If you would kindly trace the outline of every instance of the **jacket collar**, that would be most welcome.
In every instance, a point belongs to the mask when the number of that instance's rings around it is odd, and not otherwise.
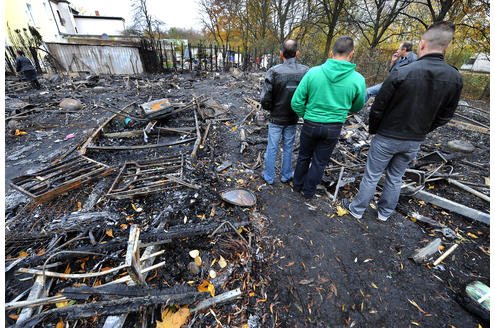
[[[431,53],[427,54],[417,59],[419,60],[423,59],[432,58],[443,60],[444,60],[444,55],[441,53]]]
[[[292,57],[292,58],[287,59],[283,62],[286,64],[292,64],[296,63],[296,57]]]

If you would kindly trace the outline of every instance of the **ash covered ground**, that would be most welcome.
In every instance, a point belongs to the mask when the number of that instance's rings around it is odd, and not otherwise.
[[[170,313],[188,307],[187,327],[475,327],[488,324],[464,296],[465,285],[477,280],[489,285],[489,226],[411,196],[401,196],[396,215],[386,223],[377,221],[372,207],[360,221],[340,212],[333,198],[352,197],[357,192],[370,138],[366,131],[367,109],[348,120],[314,202],[309,203],[280,180],[268,187],[260,177],[267,132],[266,122],[256,107],[264,74],[235,71],[231,73],[184,73],[142,76],[101,76],[97,79],[66,75],[54,83],[44,81],[42,90],[23,90],[23,85],[8,77],[6,83],[6,300],[11,303],[57,296],[66,297],[62,303],[46,301],[29,313],[18,306],[6,310],[6,322],[17,325],[46,327],[69,322],[79,327],[103,327],[109,316],[125,316],[124,326],[156,325]],[[453,122],[429,135],[418,158],[431,154],[429,163],[417,163],[409,185],[473,209],[489,214],[489,202],[448,182],[448,177],[488,195],[489,189],[489,105],[481,101],[468,101],[460,104]],[[10,185],[18,177],[28,177],[40,184],[39,172],[68,160],[65,173],[80,177],[71,165],[83,148],[85,157],[108,168],[107,175],[84,180],[50,199],[38,202]],[[122,170],[125,163],[149,161],[178,155],[179,161],[164,189],[121,199],[108,196],[117,178],[137,173]],[[140,228],[140,257],[149,246],[156,254],[149,265],[161,265],[147,273],[139,290],[112,282],[127,275],[126,269],[96,276],[124,264],[132,225]],[[189,107],[157,121],[145,144],[143,131],[149,122],[138,105],[165,97],[179,109]],[[219,193],[235,188],[250,190],[257,198],[255,206],[245,207],[225,203]],[[241,296],[197,311],[198,303],[213,296],[212,287],[217,295],[239,290]],[[439,237],[442,245],[422,263],[413,262],[411,255]],[[456,151],[447,143],[457,139],[475,146],[472,152]],[[454,244],[460,246],[437,267],[431,263]],[[87,275],[83,278],[44,277],[38,273],[43,270],[69,275]],[[82,108],[59,107],[63,97],[81,101]],[[105,128],[103,134],[95,135],[96,129],[125,107]],[[40,195],[57,187],[48,182],[34,191]],[[141,293],[159,298],[152,300],[124,300]],[[441,227],[414,218],[413,212],[432,219]],[[135,146],[169,142],[169,146],[139,149]],[[200,264],[188,254],[193,250],[199,251]],[[43,280],[41,290],[34,296],[34,285]],[[124,151],[101,148],[125,146]],[[172,295],[183,297],[174,302]],[[197,157],[190,157],[196,147]]]

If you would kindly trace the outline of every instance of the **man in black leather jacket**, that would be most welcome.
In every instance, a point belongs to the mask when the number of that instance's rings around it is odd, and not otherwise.
[[[427,134],[436,128],[445,124],[452,118],[460,97],[463,85],[463,81],[457,69],[447,64],[444,60],[444,54],[454,35],[454,27],[451,23],[441,22],[431,25],[423,35],[418,48],[419,60],[393,71],[384,83],[371,108],[369,120],[369,134],[376,134],[372,140],[368,154],[366,169],[358,193],[352,202],[344,201],[344,205],[354,218],[361,218],[375,192],[377,182],[385,170],[386,176],[382,192],[378,205],[378,219],[385,222],[394,211],[399,197],[403,176],[410,162],[415,158],[420,146]]]
[[[281,180],[284,184],[293,179],[292,160],[292,153],[296,131],[298,116],[291,110],[291,103],[292,97],[300,81],[309,68],[296,62],[300,52],[297,48],[297,42],[293,40],[288,40],[284,42],[280,55],[284,62],[269,69],[266,75],[265,80],[261,95],[261,104],[264,109],[270,112],[268,131],[268,142],[265,157],[264,169],[262,175],[264,180],[269,184],[273,184],[275,177],[275,165],[278,154],[279,142],[282,138],[282,146],[283,150],[282,155]]]

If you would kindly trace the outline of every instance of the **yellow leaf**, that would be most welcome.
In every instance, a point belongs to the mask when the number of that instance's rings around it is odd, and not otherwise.
[[[445,248],[445,246],[441,245],[439,247],[438,245],[438,250],[441,251],[443,251]]]
[[[226,267],[227,266],[227,262],[221,255],[220,258],[218,262],[219,265],[222,269]]]
[[[26,135],[27,133],[27,132],[17,129],[16,128],[15,135],[17,136]]]
[[[65,324],[63,320],[61,318],[57,323],[55,327],[56,328],[64,328],[65,326]]]
[[[57,302],[56,305],[57,308],[60,308],[68,306],[68,303],[70,302],[66,301],[60,301],[62,302]]]
[[[71,270],[70,266],[68,263],[64,272],[64,274],[70,274]]]
[[[420,324],[414,321],[411,321],[411,325],[412,324],[416,326],[422,326]]]
[[[126,230],[128,226],[127,224],[121,224],[120,227],[122,230]]]
[[[337,215],[340,217],[345,215],[348,214],[348,211],[344,208],[340,206],[337,206]]]
[[[105,233],[106,233],[106,235],[112,238],[114,238],[113,232],[112,229],[107,229]]]
[[[82,208],[82,204],[79,200],[77,203],[77,211],[80,211]]]
[[[201,266],[202,262],[202,260],[200,256],[197,256],[194,260],[195,264],[199,267]]]
[[[28,256],[28,253],[26,251],[22,250],[21,252],[20,250],[18,257],[19,257],[23,258]]]
[[[198,287],[198,291],[201,292],[210,292],[210,294],[212,297],[215,296],[215,290],[214,285],[209,282],[208,280],[204,280]]]
[[[186,307],[181,307],[178,311],[174,312],[168,307],[163,311],[161,321],[157,320],[156,323],[156,328],[179,328],[183,326],[187,321],[190,314],[190,310]]]
[[[255,296],[255,292],[251,291],[250,290],[249,295],[250,297],[254,297]]]
[[[15,314],[9,314],[8,317],[13,320],[17,320],[19,317],[19,315]]]
[[[468,232],[467,235],[472,238],[475,239],[479,238],[478,237],[478,236],[470,232]]]
[[[231,129],[232,132],[236,132],[237,128],[237,126],[233,126]]]
[[[378,289],[378,286],[373,282],[372,281],[371,285],[373,288]]]

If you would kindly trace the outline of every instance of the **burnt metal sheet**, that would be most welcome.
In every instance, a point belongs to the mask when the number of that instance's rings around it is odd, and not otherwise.
[[[84,156],[78,156],[48,167],[35,173],[21,176],[14,178],[10,184],[12,187],[32,198],[37,202],[41,203],[49,200],[70,190],[78,188],[82,185],[99,177],[109,175],[113,170],[111,167],[88,158]]]
[[[122,46],[90,45],[73,44],[47,43],[50,52],[63,66],[68,71],[76,72],[81,71],[89,71],[94,74],[139,74],[144,72],[139,52],[137,47]]]
[[[220,197],[228,203],[244,207],[250,207],[256,205],[256,197],[251,191],[244,189],[228,189],[220,192]]]
[[[176,179],[171,178],[174,176],[178,178],[182,175],[182,170],[184,161],[183,154],[174,156],[164,157],[156,159],[136,162],[126,162],[121,169],[118,175],[107,194],[108,198],[119,199],[124,199],[131,198],[135,196],[141,196],[177,188]]]

